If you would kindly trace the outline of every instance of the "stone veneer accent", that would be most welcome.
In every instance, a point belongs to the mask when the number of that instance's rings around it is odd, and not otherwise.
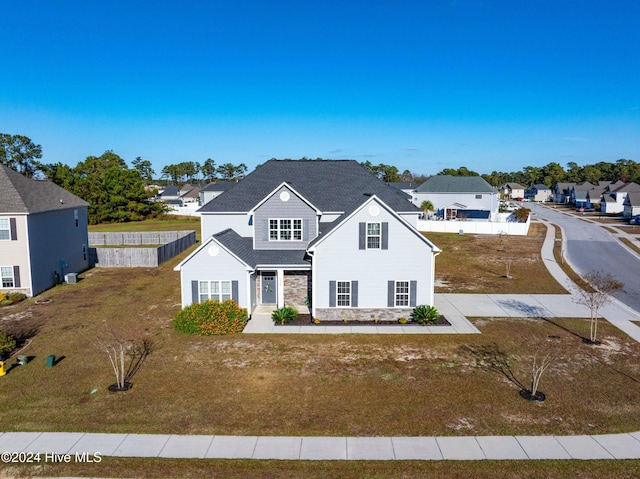
[[[306,298],[311,295],[311,272],[307,271],[286,271],[284,274],[284,301],[286,305],[305,305]]]
[[[380,322],[387,321],[397,322],[402,316],[410,322],[413,308],[388,308],[383,309],[369,308],[318,308],[316,311],[316,317],[321,320],[334,321],[342,321],[346,318],[349,321],[371,321],[373,324],[376,317]]]

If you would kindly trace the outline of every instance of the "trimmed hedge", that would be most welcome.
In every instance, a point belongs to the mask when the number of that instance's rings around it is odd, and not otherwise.
[[[210,301],[191,304],[179,312],[174,319],[174,327],[180,331],[188,334],[204,336],[215,335],[224,335],[242,332],[248,320],[247,309],[240,308],[235,301],[229,300],[224,302]]]

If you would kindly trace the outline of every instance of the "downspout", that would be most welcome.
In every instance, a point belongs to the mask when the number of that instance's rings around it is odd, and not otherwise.
[[[433,253],[433,257],[431,269],[431,273],[432,287],[430,292],[431,296],[429,305],[435,306],[435,258],[443,251],[439,249],[437,251]]]

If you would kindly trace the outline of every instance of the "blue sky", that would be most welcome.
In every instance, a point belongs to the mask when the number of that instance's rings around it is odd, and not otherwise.
[[[466,166],[479,172],[516,171],[527,165],[541,166],[550,162],[583,164],[629,158],[640,162],[640,1],[493,0],[351,1],[272,0],[268,1],[54,1],[10,0],[4,3],[0,41],[4,58],[0,72],[0,132],[26,135],[43,146],[43,161],[71,164],[111,148],[130,163],[137,155],[151,161],[158,173],[165,164],[213,158],[217,163],[246,163],[250,169],[270,158],[345,158],[389,164],[418,173],[433,174],[444,168]]]

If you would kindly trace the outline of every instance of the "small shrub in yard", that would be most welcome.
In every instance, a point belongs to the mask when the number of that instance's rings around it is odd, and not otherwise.
[[[27,297],[25,294],[17,292],[11,293],[0,292],[0,306],[5,306],[13,304],[22,301]]]
[[[6,356],[14,350],[16,346],[16,339],[11,336],[3,332],[0,332],[0,358],[4,358]]]
[[[415,307],[411,315],[412,321],[421,324],[421,325],[434,324],[438,322],[440,315],[436,307],[427,305],[420,305]]]
[[[283,306],[285,307],[275,310],[272,314],[272,318],[274,322],[278,322],[284,324],[289,322],[295,319],[298,315],[298,311],[294,307],[290,306]]]
[[[174,319],[174,327],[179,330],[188,334],[205,336],[212,335],[222,335],[239,333],[243,330],[248,320],[246,309],[240,308],[235,301],[229,300],[222,302],[208,301],[201,303],[195,303],[185,308],[178,313]]]

